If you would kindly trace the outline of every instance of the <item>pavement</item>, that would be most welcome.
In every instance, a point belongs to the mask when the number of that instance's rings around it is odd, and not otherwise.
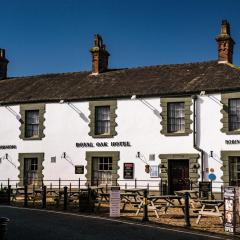
[[[46,210],[22,208],[7,206],[0,206],[0,217],[6,217],[10,219],[10,223],[8,225],[7,240],[64,240],[146,240],[193,240],[232,239],[229,237],[225,237],[221,235],[204,233],[175,228],[170,228],[154,225],[137,223],[115,219],[105,218],[94,216],[90,216],[64,212],[59,212]]]

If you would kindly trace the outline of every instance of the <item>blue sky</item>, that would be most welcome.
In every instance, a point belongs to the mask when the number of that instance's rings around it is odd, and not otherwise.
[[[217,58],[217,52],[215,38],[219,32],[222,19],[228,19],[231,25],[232,36],[236,43],[234,51],[234,64],[240,65],[240,0],[170,0],[166,1],[156,0],[76,0],[1,0],[1,23],[0,48],[6,48],[7,56],[10,61],[9,68],[9,76],[18,76],[62,72],[71,72],[87,70],[91,70],[91,57],[89,51],[93,43],[93,37],[95,33],[101,34],[110,54],[110,68],[132,67],[163,64],[180,63],[211,60]]]

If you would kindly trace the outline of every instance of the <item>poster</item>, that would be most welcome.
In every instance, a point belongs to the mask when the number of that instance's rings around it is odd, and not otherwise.
[[[124,163],[124,179],[134,179],[134,163]]]

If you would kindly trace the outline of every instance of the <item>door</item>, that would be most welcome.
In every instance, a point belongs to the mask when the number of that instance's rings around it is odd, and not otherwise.
[[[189,172],[189,160],[169,160],[168,163],[168,174],[169,192],[170,194],[174,194],[174,191],[190,189]]]

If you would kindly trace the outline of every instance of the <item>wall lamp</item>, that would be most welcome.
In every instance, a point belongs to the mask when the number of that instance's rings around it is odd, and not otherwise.
[[[209,156],[212,157],[213,157],[213,151],[210,151],[210,152]]]
[[[141,155],[140,152],[137,152],[136,157],[139,158],[140,158]]]

